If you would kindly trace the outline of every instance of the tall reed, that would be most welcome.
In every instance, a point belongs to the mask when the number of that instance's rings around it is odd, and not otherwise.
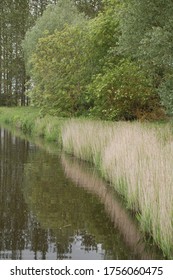
[[[163,127],[162,132],[139,123],[129,123],[125,122],[113,123],[107,123],[88,121],[71,120],[64,125],[62,132],[63,149],[72,154],[82,159],[91,161],[98,165],[101,170],[104,177],[113,184],[115,188],[125,199],[129,208],[136,212],[141,226],[142,230],[151,234],[158,245],[168,257],[172,257],[173,243],[173,186],[173,142],[170,135],[165,142],[163,141],[165,132]]]

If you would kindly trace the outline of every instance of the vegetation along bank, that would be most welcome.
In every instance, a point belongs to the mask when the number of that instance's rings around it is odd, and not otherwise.
[[[99,169],[103,177],[112,184],[120,195],[125,199],[127,207],[135,213],[141,228],[145,233],[149,233],[168,258],[172,258],[173,254],[173,227],[172,223],[173,217],[173,172],[173,141],[172,143],[173,136],[170,123],[158,124],[151,124],[135,122],[110,122],[82,119],[70,119],[54,117],[50,116],[40,117],[38,109],[32,108],[5,108],[0,108],[0,123],[14,127],[34,136],[44,137],[46,140],[58,142],[67,153],[72,154],[81,159],[93,162]]]

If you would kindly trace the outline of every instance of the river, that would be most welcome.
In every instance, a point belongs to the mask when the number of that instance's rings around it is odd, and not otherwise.
[[[135,219],[126,211],[119,198],[111,186],[107,184],[101,179],[93,166],[66,155],[54,147],[54,149],[45,147],[37,143],[16,136],[6,129],[0,128],[0,259],[4,260],[9,259],[13,260],[18,259],[32,260],[33,259],[47,259],[52,260],[59,259],[101,260],[108,259],[112,260],[119,259],[163,259],[163,257],[157,248],[149,242],[144,242],[144,237],[141,233]]]

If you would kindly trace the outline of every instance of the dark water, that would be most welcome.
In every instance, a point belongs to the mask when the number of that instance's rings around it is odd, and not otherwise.
[[[98,260],[103,259],[158,259],[163,258],[158,252],[155,247],[145,243],[141,234],[134,220],[129,215],[121,204],[114,191],[100,179],[93,167],[78,161],[71,157],[52,150],[46,151],[46,147],[42,148],[25,140],[16,137],[6,130],[0,128],[0,246],[0,259],[51,259],[94,259]]]

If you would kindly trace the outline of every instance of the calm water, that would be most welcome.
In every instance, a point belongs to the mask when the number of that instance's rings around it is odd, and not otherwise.
[[[121,204],[114,191],[100,179],[93,167],[78,161],[73,158],[51,149],[47,150],[20,138],[16,137],[6,130],[0,128],[0,259],[51,259],[140,259],[156,259],[163,258],[153,246],[145,244],[142,236],[134,220],[130,217]]]

